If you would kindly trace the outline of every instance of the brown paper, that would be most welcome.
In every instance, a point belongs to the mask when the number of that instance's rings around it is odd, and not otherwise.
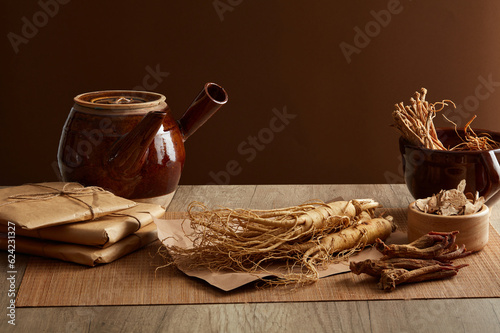
[[[157,236],[156,226],[152,223],[116,243],[103,249],[89,246],[79,245],[59,242],[47,241],[21,236],[16,236],[15,241],[15,247],[16,253],[22,253],[53,258],[76,263],[89,266],[95,266],[99,264],[111,263],[115,260],[136,250],[156,240]],[[8,243],[8,239],[6,234],[0,234],[0,248],[6,251]]]
[[[135,206],[135,202],[117,196],[98,187],[85,187],[77,183],[52,182],[48,183],[28,184],[0,189],[0,223],[5,224],[9,221],[24,229],[35,229],[81,221],[91,220],[107,214]]]
[[[161,206],[152,204],[140,203],[138,205],[115,213],[101,217],[93,221],[71,223],[63,225],[45,228],[40,228],[31,230],[19,228],[16,229],[16,235],[70,243],[100,247],[106,247],[111,245],[152,222],[154,217],[159,218],[164,217],[165,211]],[[7,225],[0,225],[0,232],[6,233],[9,231]]]
[[[257,273],[235,272],[212,272],[208,270],[196,270],[178,267],[186,275],[199,278],[220,289],[226,291],[232,290],[259,279],[275,275],[279,275],[285,272],[277,266],[270,266],[266,272]],[[192,246],[192,242],[186,236],[185,232],[189,233],[190,227],[189,219],[177,219],[173,220],[155,219],[154,221],[158,229],[158,238],[166,245],[174,245],[185,248]],[[376,249],[369,247],[355,255],[350,257],[348,261],[328,265],[326,269],[320,271],[320,278],[332,275],[351,271],[349,270],[349,261],[361,261],[367,259],[379,259],[382,255]],[[400,231],[396,231],[387,240],[387,244],[396,243],[402,244],[407,242],[407,237],[406,233]]]

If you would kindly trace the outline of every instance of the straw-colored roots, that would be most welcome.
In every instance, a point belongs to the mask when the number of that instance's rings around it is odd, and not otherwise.
[[[429,103],[426,99],[427,90],[423,87],[420,92],[415,92],[415,98],[410,98],[411,106],[405,106],[402,102],[395,105],[396,109],[393,113],[393,117],[397,128],[408,141],[416,146],[420,146],[431,149],[442,150],[446,149],[438,138],[433,121],[434,117],[436,116],[436,112],[440,111],[446,106],[448,106],[447,101],[455,106],[452,101],[446,100],[436,103]],[[436,110],[436,105],[442,106]]]
[[[410,98],[411,106],[405,106],[402,102],[395,105],[396,109],[392,114],[394,119],[395,125],[405,139],[410,143],[416,146],[437,150],[487,150],[500,148],[500,144],[492,139],[486,134],[477,135],[470,126],[476,115],[463,127],[464,137],[462,138],[458,132],[457,125],[443,115],[444,118],[455,126],[455,130],[462,142],[453,148],[445,147],[438,137],[436,131],[433,121],[437,112],[441,111],[450,104],[455,108],[455,104],[450,100],[444,100],[440,102],[430,103],[426,100],[427,90],[421,87],[421,92],[415,92],[415,98]]]
[[[291,207],[268,210],[258,210],[222,208],[211,210],[202,203],[194,202],[190,204],[188,211],[190,218],[190,231],[185,230],[186,236],[193,242],[192,246],[165,246],[163,251],[171,264],[187,268],[204,268],[212,271],[229,270],[249,272],[265,272],[270,264],[280,264],[284,270],[279,283],[296,282],[300,283],[316,281],[319,277],[318,269],[331,262],[342,260],[379,238],[385,239],[394,229],[391,216],[374,218],[374,210],[381,205],[370,199],[363,200],[339,201],[329,203],[313,202]]]

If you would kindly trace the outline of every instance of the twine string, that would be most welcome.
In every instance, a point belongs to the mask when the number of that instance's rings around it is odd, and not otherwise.
[[[129,217],[133,219],[138,223],[137,228],[135,231],[137,231],[142,228],[142,223],[140,219],[136,216],[130,214],[122,213],[114,212],[116,213],[112,213],[108,215],[110,216],[117,217]],[[136,212],[139,213],[149,213],[147,212]]]

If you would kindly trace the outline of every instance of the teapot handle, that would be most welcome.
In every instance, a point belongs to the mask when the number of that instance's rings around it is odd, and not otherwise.
[[[500,165],[494,151],[491,150],[481,153],[482,163],[487,173],[488,188],[491,194],[490,198],[487,198],[486,202],[489,207],[493,206],[500,198]]]
[[[206,83],[203,89],[178,121],[178,122],[184,141],[196,131],[201,126],[223,105],[227,102],[228,96],[225,90],[215,83]]]

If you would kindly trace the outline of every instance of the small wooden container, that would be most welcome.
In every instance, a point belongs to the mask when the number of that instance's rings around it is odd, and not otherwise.
[[[413,201],[408,208],[408,239],[410,243],[431,231],[440,232],[444,232],[459,231],[456,238],[456,244],[459,246],[465,244],[467,250],[474,252],[480,251],[487,243],[489,235],[489,225],[490,209],[484,204],[480,211],[474,214],[457,216],[446,216],[424,213],[418,210]]]

